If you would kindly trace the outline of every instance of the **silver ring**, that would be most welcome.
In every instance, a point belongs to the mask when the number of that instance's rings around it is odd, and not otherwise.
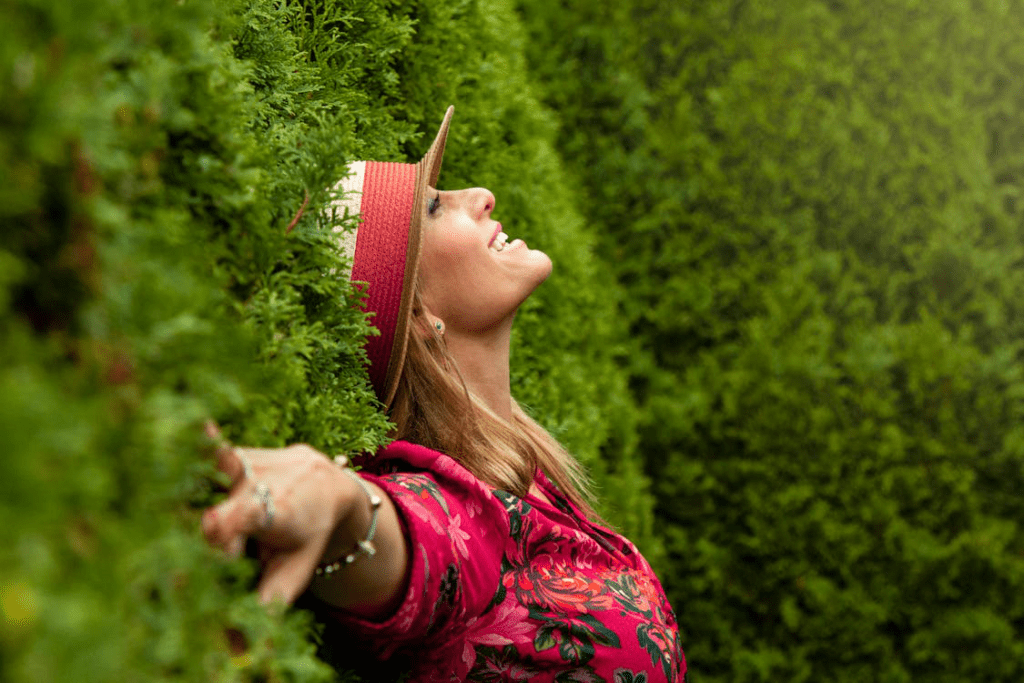
[[[265,529],[269,527],[273,524],[275,513],[275,507],[268,485],[263,482],[258,482],[253,495],[262,509],[263,513],[263,518],[261,522],[261,527]]]

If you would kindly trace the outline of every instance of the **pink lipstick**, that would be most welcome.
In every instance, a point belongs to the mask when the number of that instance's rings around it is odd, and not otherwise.
[[[490,247],[499,234],[502,232],[502,224],[498,223],[489,241],[487,246]]]

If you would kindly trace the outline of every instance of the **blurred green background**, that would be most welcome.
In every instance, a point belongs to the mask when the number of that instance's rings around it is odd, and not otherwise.
[[[556,271],[518,316],[512,363],[517,398],[591,468],[608,518],[639,545],[659,572],[679,619],[693,683],[780,681],[1020,681],[1024,676],[1024,381],[1023,370],[1024,3],[1017,1],[609,0],[239,0],[217,3],[132,0],[0,0],[0,681],[321,681],[352,678],[316,659],[316,626],[304,612],[266,613],[249,592],[255,568],[205,549],[198,532],[198,512],[213,499],[199,425],[212,415],[235,442],[273,446],[303,440],[329,453],[358,452],[385,443],[387,427],[368,390],[359,342],[368,329],[346,284],[329,275],[340,263],[330,238],[329,187],[351,159],[417,160],[449,103],[457,106],[441,187],[489,186],[505,229],[550,253]]]

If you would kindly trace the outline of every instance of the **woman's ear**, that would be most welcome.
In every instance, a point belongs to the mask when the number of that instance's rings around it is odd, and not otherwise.
[[[431,330],[439,336],[443,337],[445,330],[445,326],[441,318],[432,313],[428,307],[424,305],[422,308],[423,317]]]

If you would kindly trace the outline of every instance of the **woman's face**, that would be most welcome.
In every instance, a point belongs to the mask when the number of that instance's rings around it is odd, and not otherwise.
[[[521,239],[505,238],[502,225],[490,218],[496,200],[491,192],[481,187],[456,191],[428,191],[420,269],[423,301],[429,311],[443,321],[449,331],[478,332],[486,330],[510,318],[518,307],[550,274],[552,265],[548,256],[541,251],[529,249]]]

